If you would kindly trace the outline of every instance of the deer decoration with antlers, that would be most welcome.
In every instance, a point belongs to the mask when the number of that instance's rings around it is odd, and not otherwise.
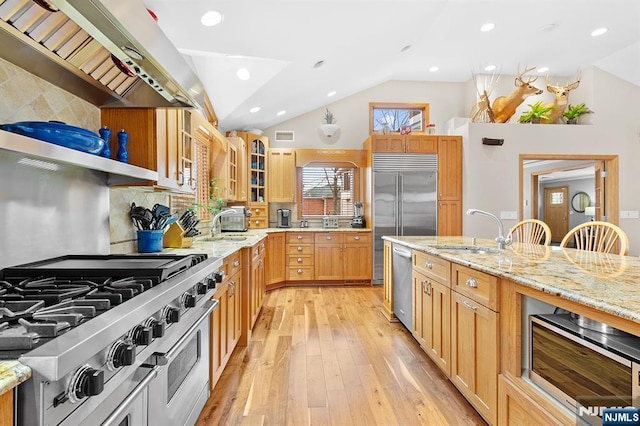
[[[554,102],[542,105],[546,107],[552,106],[553,108],[549,114],[549,119],[542,119],[541,122],[546,124],[559,122],[568,104],[568,100],[569,92],[575,89],[580,85],[581,75],[579,72],[576,81],[565,86],[553,86],[549,84],[548,76],[546,76],[545,80],[547,91],[554,94],[555,97]]]
[[[518,74],[515,80],[516,89],[507,97],[502,96],[498,97],[494,100],[491,108],[495,119],[495,123],[507,123],[513,115],[520,104],[528,97],[532,95],[538,95],[544,92],[531,84],[536,81],[538,77],[530,78],[526,81],[523,80],[523,76],[527,73],[535,69],[535,67],[527,68],[521,73],[518,66]]]

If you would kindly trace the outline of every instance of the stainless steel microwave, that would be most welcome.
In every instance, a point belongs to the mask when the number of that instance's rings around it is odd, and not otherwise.
[[[606,408],[619,407],[640,407],[640,338],[626,333],[609,334],[584,328],[579,325],[570,314],[551,314],[547,315],[530,315],[529,320],[529,379],[552,395],[568,408],[576,413],[578,424],[602,425],[602,410]]]

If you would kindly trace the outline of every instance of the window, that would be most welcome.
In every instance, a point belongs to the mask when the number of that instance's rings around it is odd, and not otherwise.
[[[333,215],[347,217],[352,217],[354,213],[353,205],[354,201],[354,194],[356,169],[351,167],[313,166],[307,166],[302,168],[302,201],[301,210],[302,216],[322,216]]]
[[[564,202],[564,193],[562,192],[552,192],[551,195],[551,204],[563,204]]]
[[[425,125],[429,123],[429,104],[396,104],[370,103],[370,132],[381,133],[386,125],[391,132],[400,132],[403,127],[408,126],[412,132],[425,132]]]

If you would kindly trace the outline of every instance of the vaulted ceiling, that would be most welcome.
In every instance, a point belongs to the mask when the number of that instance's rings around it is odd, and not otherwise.
[[[157,14],[159,25],[176,46],[188,59],[204,84],[218,116],[220,128],[224,130],[269,127],[389,80],[467,82],[473,73],[482,73],[487,65],[496,65],[496,73],[514,75],[519,65],[549,67],[548,75],[572,77],[580,69],[596,66],[640,86],[640,0],[540,0],[533,2],[520,0],[143,0],[146,6]],[[223,14],[223,21],[215,27],[205,27],[200,22],[201,15],[214,8]],[[240,80],[236,72],[245,67],[252,77],[248,80]],[[482,33],[479,28],[488,21],[495,24],[495,30]],[[609,31],[597,38],[590,35],[593,29],[606,27]],[[254,107],[260,107],[259,112],[249,112]],[[437,66],[440,70],[433,72],[428,69]]]

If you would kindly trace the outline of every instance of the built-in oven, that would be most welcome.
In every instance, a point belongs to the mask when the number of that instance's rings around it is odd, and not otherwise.
[[[209,359],[208,355],[210,323],[210,314],[218,302],[212,300],[207,309],[200,311],[199,316],[192,321],[188,321],[189,327],[177,327],[171,331],[174,336],[168,336],[165,342],[175,342],[171,345],[165,344],[161,351],[154,354],[149,361],[159,367],[158,376],[148,391],[148,425],[191,425],[195,423],[209,396]]]
[[[568,408],[576,413],[578,424],[601,425],[602,409],[614,407],[640,407],[640,338],[623,332],[612,334],[582,328],[571,314],[549,314],[547,315],[530,315],[529,320],[529,378]]]

